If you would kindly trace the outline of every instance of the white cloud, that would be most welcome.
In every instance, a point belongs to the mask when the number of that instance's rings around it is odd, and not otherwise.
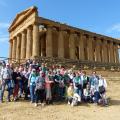
[[[0,29],[3,28],[7,28],[11,25],[8,23],[4,23],[0,22]]]
[[[107,29],[107,33],[118,32],[120,32],[120,23],[118,23],[111,26],[111,27]]]

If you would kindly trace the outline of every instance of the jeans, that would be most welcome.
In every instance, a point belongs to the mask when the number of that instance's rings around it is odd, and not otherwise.
[[[19,80],[18,84],[19,84],[20,96],[22,95],[23,91],[23,80]]]
[[[77,93],[81,98],[82,96],[82,90],[80,89],[75,89],[75,93]]]
[[[35,92],[35,85],[30,85],[30,92],[31,102],[35,102],[35,97],[36,99]]]
[[[71,104],[73,99],[73,97],[69,97],[67,98],[69,103]]]
[[[0,101],[3,101],[3,98],[6,85],[7,85],[7,89],[8,93],[7,97],[7,101],[10,101],[11,89],[11,80],[3,80],[1,92]]]
[[[15,84],[14,88],[13,97],[16,98],[18,97],[19,88],[18,84]]]
[[[59,87],[59,95],[61,99],[64,95],[64,88],[63,87]]]
[[[100,99],[100,95],[98,91],[97,90],[94,94],[94,101],[93,99],[94,103],[98,103],[99,99]]]
[[[36,90],[35,93],[36,97],[35,102],[38,103],[39,99],[42,104],[43,102],[43,101],[45,98],[45,90],[43,89],[39,89],[41,90]]]
[[[1,99],[1,94],[2,90],[0,88],[0,97]]]

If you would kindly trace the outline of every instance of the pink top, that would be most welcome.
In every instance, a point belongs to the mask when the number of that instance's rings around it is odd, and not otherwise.
[[[49,80],[48,76],[46,76],[45,79],[45,87],[47,88],[51,88],[51,86],[54,82]]]

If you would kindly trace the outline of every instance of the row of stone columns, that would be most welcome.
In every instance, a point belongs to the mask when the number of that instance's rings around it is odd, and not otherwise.
[[[87,50],[87,60],[92,61],[108,63],[108,62],[111,63],[117,63],[119,62],[118,49],[117,45],[113,45],[113,43],[112,41],[108,41],[110,42],[109,44],[107,40],[100,41],[102,40],[100,38],[96,38],[94,41],[94,37],[90,36],[88,36],[87,45],[88,46],[84,46],[84,35],[82,34],[81,33],[78,37],[74,32],[70,32],[69,41],[69,58],[72,59],[76,59],[75,54],[75,37],[77,36],[79,40],[79,59],[81,60],[85,60],[85,54],[84,47],[88,47],[86,48]],[[53,57],[53,53],[52,53],[54,48],[52,46],[52,29],[50,26],[47,30],[46,37],[46,56],[49,57]],[[59,31],[58,40],[58,57],[63,58],[64,58],[64,50],[65,52],[64,43],[64,32],[66,32],[61,30]],[[96,43],[94,47],[93,45],[93,41],[94,42]]]
[[[36,24],[30,26],[25,30],[24,30],[12,39],[10,41],[10,58],[18,60],[23,59],[28,59],[33,56],[38,56],[39,54],[39,26]]]
[[[99,38],[89,35],[87,35],[87,37],[83,34],[82,33],[78,34],[77,32],[77,35],[74,31],[70,31],[69,34],[69,58],[72,59],[76,59],[75,51],[76,47],[76,37],[79,43],[77,46],[79,49],[78,48],[79,59],[82,60],[94,61],[108,63],[106,62],[113,63],[117,63],[119,62],[118,49],[118,45],[112,42],[113,41],[102,40]],[[39,26],[38,24],[34,24],[30,26],[25,30],[24,30],[16,36],[11,40],[10,41],[10,58],[17,59],[17,60],[22,59],[28,59],[32,57],[39,56],[41,52],[39,48],[40,46],[39,30]],[[46,56],[49,57],[54,57],[53,54],[54,49],[52,43],[53,45],[53,33],[52,35],[53,30],[52,26],[47,26],[46,36],[45,40],[46,48]],[[61,29],[59,29],[58,36],[58,52],[57,50],[59,59],[60,58],[64,58],[65,56],[65,49],[64,45],[65,37],[65,31]],[[88,57],[86,58],[85,56],[86,56]],[[86,55],[84,54],[88,54]]]

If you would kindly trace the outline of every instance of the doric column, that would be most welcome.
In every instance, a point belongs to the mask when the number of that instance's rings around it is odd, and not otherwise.
[[[9,42],[9,58],[12,59],[12,55],[13,45],[13,41],[12,38]]]
[[[26,51],[26,59],[29,59],[32,55],[32,40],[33,42],[32,33],[32,27],[30,25],[27,29],[27,33],[26,38],[27,38]],[[34,45],[36,43],[33,43],[33,47]],[[35,32],[35,31],[34,30],[34,32]],[[35,37],[35,36],[34,35],[34,37]],[[34,40],[35,42],[35,39]],[[37,42],[37,44],[38,44],[38,43]]]
[[[88,36],[88,47],[87,45],[88,58],[89,61],[93,61],[93,53],[94,55],[93,46],[93,36]]]
[[[96,60],[97,62],[101,62],[101,54],[100,52],[101,48],[100,50],[101,46],[100,48],[101,44],[101,41],[98,37],[96,40],[96,49],[95,47]]]
[[[19,33],[17,36],[17,41],[16,54],[16,58],[19,62],[20,58],[20,56],[21,48],[20,50],[21,46],[21,42],[20,35]]]
[[[110,41],[110,63],[114,63],[114,56],[113,47],[113,43],[114,42]]]
[[[114,51],[115,63],[119,63],[119,57],[118,48],[118,44],[116,42],[114,45]]]
[[[52,26],[47,26],[46,40],[46,56],[49,57],[53,57],[53,48],[52,43],[53,45],[52,41],[53,43],[52,38]]]
[[[60,58],[64,58],[64,32],[66,32],[61,30],[59,31],[58,40],[58,57]]]
[[[22,33],[21,42],[21,59],[25,59],[26,57],[26,42],[27,44],[26,37],[26,33],[27,32],[23,31],[22,31],[21,35]]]
[[[102,57],[103,59],[102,58],[103,62],[107,63],[108,61],[108,45],[107,40],[103,39],[102,49],[103,47],[102,55]]]
[[[12,55],[12,59],[16,59],[16,53],[17,41],[15,36],[13,39],[13,46]]]
[[[38,24],[34,24],[33,27],[33,50],[32,48],[33,52],[32,50],[32,56],[34,57],[38,57],[39,55],[39,25]]]
[[[84,41],[83,37],[84,35],[80,33],[79,42],[79,58],[80,60],[84,60],[85,59],[84,50]]]
[[[114,42],[112,47],[113,49],[113,63],[116,63],[116,55],[115,48],[115,44]]]
[[[41,38],[41,42],[40,49],[41,47],[41,52],[40,56],[43,56],[41,57],[45,56],[45,46],[44,48],[45,44],[44,46],[45,42],[44,43],[45,40],[43,36]]]
[[[70,32],[69,43],[69,47],[70,53],[69,51],[70,55],[70,59],[75,59],[75,40],[76,34],[72,32]]]

